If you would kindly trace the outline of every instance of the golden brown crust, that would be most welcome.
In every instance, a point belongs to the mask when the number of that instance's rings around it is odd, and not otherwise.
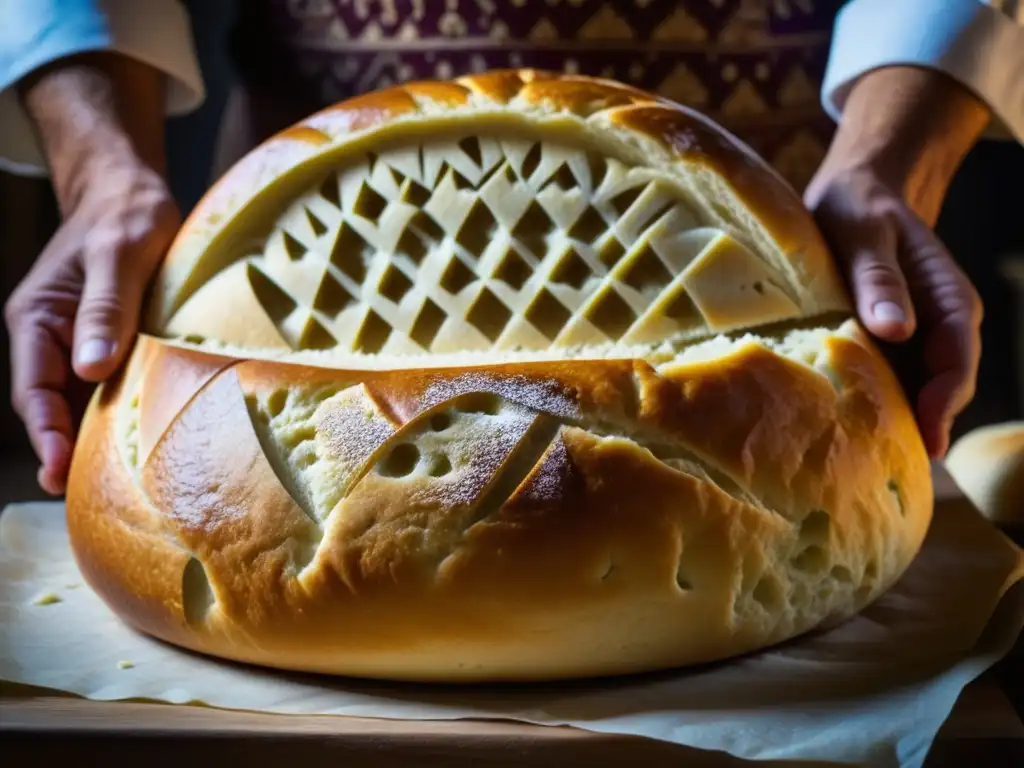
[[[67,504],[72,543],[86,578],[119,616],[146,632],[200,652],[282,668],[375,677],[444,681],[547,679],[623,673],[705,662],[756,649],[851,615],[891,585],[916,555],[931,516],[929,462],[908,404],[882,355],[849,316],[849,302],[813,221],[792,189],[738,141],[692,110],[614,82],[531,71],[499,71],[443,83],[415,83],[346,101],[276,135],[231,170],[191,214],[159,274],[143,335],[122,378],[101,387],[85,419],[70,478]]]
[[[979,427],[965,434],[953,443],[945,459],[945,467],[959,487],[983,515],[1000,525],[1019,526],[1024,523],[1024,422],[1012,421]]]
[[[291,198],[348,153],[367,148],[366,141],[397,135],[415,136],[418,128],[434,132],[443,124],[450,127],[488,125],[495,129],[532,130],[538,138],[556,131],[579,143],[599,140],[610,155],[628,156],[656,168],[675,167],[706,170],[720,197],[728,189],[752,212],[759,228],[779,248],[818,303],[812,310],[824,312],[850,308],[848,296],[822,237],[797,194],[780,175],[737,138],[692,109],[621,84],[584,76],[559,75],[531,70],[515,70],[467,76],[453,82],[415,82],[359,96],[323,110],[261,144],[225,173],[193,210],[168,255],[165,268],[158,275],[146,330],[159,334],[184,298],[224,267],[222,251],[235,252],[241,245],[222,243],[239,237],[238,218],[262,222],[279,211],[279,200]]]
[[[159,637],[229,658],[303,670],[429,680],[521,679],[618,673],[711,660],[754,649],[857,611],[897,579],[920,545],[932,511],[929,466],[909,410],[883,358],[852,325],[827,336],[813,364],[786,359],[758,343],[743,344],[711,361],[679,362],[657,371],[647,362],[630,360],[496,365],[467,370],[351,372],[256,360],[230,362],[158,342],[136,387],[143,392],[173,369],[219,370],[203,383],[183,379],[175,400],[188,402],[160,437],[134,480],[122,453],[109,448],[127,394],[107,386],[82,436],[91,460],[76,462],[68,503],[73,538],[91,584],[123,617]],[[117,520],[150,509],[150,531],[166,531],[180,549],[149,531],[134,551],[125,549],[132,531]],[[187,551],[200,562],[214,598],[182,587]],[[335,504],[316,495],[325,477],[328,490],[344,489]],[[292,461],[311,442],[311,458]]]

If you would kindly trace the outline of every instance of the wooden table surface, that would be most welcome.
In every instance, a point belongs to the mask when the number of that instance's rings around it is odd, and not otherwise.
[[[759,765],[765,768],[796,765],[791,763],[748,763],[723,754],[703,752],[646,739],[596,734],[570,728],[554,728],[515,723],[465,721],[443,722],[393,721],[346,717],[287,716],[142,702],[94,702],[57,692],[0,683],[0,751],[8,765],[24,765],[18,758],[45,763],[47,758],[79,761],[86,757],[107,766],[218,765],[257,768],[264,766],[344,766],[348,768],[402,766],[622,766],[711,768]],[[1022,640],[1006,659],[966,688],[933,745],[925,768],[1022,768],[1024,764],[1024,726],[1020,700],[1024,695],[1024,644]],[[0,505],[31,496],[32,470],[0,462]],[[937,477],[936,495],[955,493],[947,478]]]

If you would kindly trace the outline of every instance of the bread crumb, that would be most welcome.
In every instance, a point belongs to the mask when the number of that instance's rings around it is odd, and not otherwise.
[[[135,666],[133,662],[126,660],[120,660],[117,664],[118,668],[122,670],[132,669]]]
[[[48,592],[36,598],[33,602],[34,605],[41,606],[54,604],[62,602],[62,598],[58,595],[52,592]]]

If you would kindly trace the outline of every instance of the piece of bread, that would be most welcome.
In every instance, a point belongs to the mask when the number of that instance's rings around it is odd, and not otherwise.
[[[947,454],[945,464],[947,470],[957,485],[983,515],[997,524],[1024,525],[1024,422],[1017,421],[983,426],[973,429],[954,442]]]
[[[215,186],[186,222],[155,282],[143,334],[123,374],[102,387],[89,407],[75,452],[67,496],[70,537],[84,575],[115,612],[144,632],[204,653],[280,668],[421,681],[537,680],[634,672],[705,662],[751,651],[853,615],[898,579],[921,545],[932,511],[930,463],[893,371],[855,321],[839,274],[800,198],[768,166],[722,129],[689,109],[608,81],[520,71],[409,85],[360,97],[311,117],[253,151]]]

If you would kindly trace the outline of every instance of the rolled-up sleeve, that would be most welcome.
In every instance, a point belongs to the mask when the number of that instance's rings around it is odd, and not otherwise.
[[[21,175],[47,175],[46,163],[28,117],[15,90],[20,80],[41,66],[74,54],[98,51],[113,51],[143,62],[166,74],[168,78],[166,111],[169,116],[184,114],[197,108],[205,98],[204,85],[194,50],[188,13],[178,0],[0,0],[0,168]]]
[[[949,75],[986,102],[993,114],[993,128],[1008,132],[1024,143],[1024,2],[1017,0],[851,0],[841,10],[836,19],[832,47],[822,89],[822,104],[835,121],[840,121],[845,98],[854,82],[865,73],[881,67],[905,65],[931,68]]]

